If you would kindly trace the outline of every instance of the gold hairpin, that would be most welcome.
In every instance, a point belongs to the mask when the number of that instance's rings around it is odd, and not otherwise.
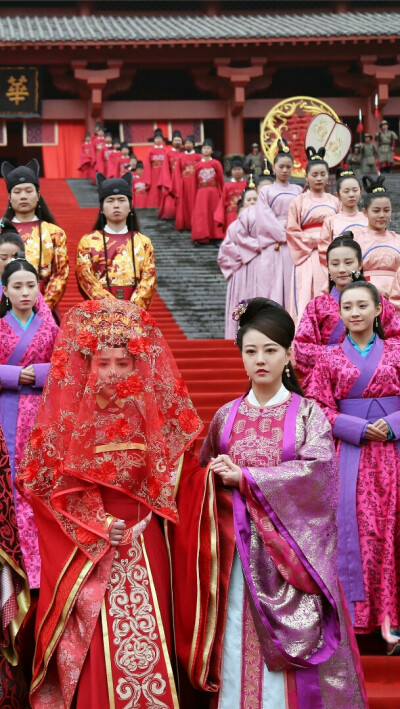
[[[253,179],[253,175],[251,173],[250,176],[249,182],[248,184],[249,188],[253,189],[255,188],[255,184]]]
[[[372,190],[372,192],[373,194],[381,192],[386,192],[386,189],[383,187],[377,187]]]

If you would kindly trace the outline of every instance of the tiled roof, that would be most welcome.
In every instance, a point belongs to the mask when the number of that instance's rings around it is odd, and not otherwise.
[[[243,40],[248,41],[319,37],[323,38],[346,37],[391,37],[400,35],[400,12],[355,11],[343,13],[322,12],[318,13],[263,13],[244,15],[229,14],[217,16],[193,15],[122,16],[98,15],[73,17],[69,16],[32,16],[0,17],[0,44],[28,43],[39,43],[52,44],[86,42],[166,42]]]

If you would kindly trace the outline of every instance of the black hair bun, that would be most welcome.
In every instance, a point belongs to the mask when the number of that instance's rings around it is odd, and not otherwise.
[[[362,179],[364,188],[366,192],[370,194],[375,193],[382,192],[386,192],[384,185],[385,177],[381,175],[375,180],[366,174]]]
[[[345,177],[355,177],[355,172],[354,174],[353,170],[347,168],[339,167],[336,171],[336,180],[338,180]]]
[[[324,160],[326,151],[324,147],[320,147],[317,152],[313,146],[307,146],[306,148],[306,152],[308,160],[309,161],[317,160],[321,161]]]

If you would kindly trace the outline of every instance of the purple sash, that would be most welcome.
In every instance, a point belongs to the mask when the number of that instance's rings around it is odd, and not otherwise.
[[[340,491],[338,513],[338,571],[353,622],[354,622],[354,602],[365,600],[362,570],[361,555],[356,508],[356,491],[362,444],[357,445],[341,440],[339,468],[340,472]],[[338,401],[338,408],[341,413],[373,421],[399,408],[398,397],[386,397],[375,399],[360,398],[370,382],[375,372],[383,353],[383,343],[377,335],[374,344],[368,355],[364,358],[355,349],[347,337],[341,346],[348,359],[361,371],[345,400]]]
[[[343,322],[340,317],[333,330],[330,335],[328,341],[328,346],[338,344],[342,337],[345,332],[345,327]],[[338,303],[340,298],[340,293],[334,285],[329,295]]]
[[[0,406],[0,422],[3,432],[9,456],[13,483],[15,478],[15,453],[16,433],[19,402],[19,398],[21,394],[35,394],[39,395],[42,393],[41,389],[34,389],[29,386],[22,386],[17,390],[13,390],[5,389],[1,391]],[[20,339],[9,356],[6,363],[8,365],[17,366],[30,344],[41,325],[42,319],[36,314],[26,330],[22,328],[12,315],[8,312],[4,318],[8,324]]]
[[[337,612],[335,601],[324,584],[279,519],[262,494],[254,485],[254,492],[274,524],[298,556],[311,576],[321,589],[328,601],[329,607],[323,645],[307,660],[293,657],[286,652],[264,612],[258,598],[252,579],[249,563],[251,530],[249,514],[243,497],[238,490],[233,489],[233,508],[236,543],[249,595],[250,605],[254,608],[259,622],[255,622],[264,656],[268,654],[269,661],[265,663],[274,666],[274,669],[294,669],[296,673],[296,680],[299,709],[323,709],[319,678],[318,665],[328,659],[337,648],[341,634],[336,630]],[[295,459],[295,434],[297,413],[301,399],[299,395],[292,393],[285,420],[282,453],[282,462]],[[220,439],[220,451],[224,454],[228,453],[229,440],[240,403],[246,395],[236,399],[230,411]],[[248,470],[244,469],[247,478],[252,479]]]

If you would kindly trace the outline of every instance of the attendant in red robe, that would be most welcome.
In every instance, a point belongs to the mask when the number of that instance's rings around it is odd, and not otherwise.
[[[247,185],[247,181],[244,178],[244,166],[243,161],[238,155],[232,159],[231,168],[231,180],[224,185],[220,200],[214,214],[214,218],[217,226],[220,230],[221,234],[224,238],[229,225],[235,221],[237,217],[237,203]]]
[[[175,527],[178,517],[175,499],[183,455],[203,428],[169,348],[152,317],[134,304],[112,300],[85,302],[69,312],[63,323],[38,416],[21,468],[20,489],[34,507],[39,529],[43,569],[37,615],[35,656],[30,701],[34,709],[50,706],[54,709],[79,708],[123,709],[128,701],[136,709],[160,706],[179,709],[174,673],[171,585],[167,546],[163,532],[165,520]]]
[[[131,156],[130,149],[127,143],[122,143],[121,148],[118,167],[118,173],[117,177],[121,177],[125,174],[130,171],[129,168]]]
[[[224,177],[222,167],[220,162],[212,157],[214,147],[212,139],[205,139],[201,150],[202,158],[195,168],[196,196],[191,225],[192,229],[191,240],[197,244],[203,244],[215,239],[221,239],[221,235],[214,221],[214,214],[221,196],[224,184]]]
[[[107,172],[105,173],[107,178],[117,178],[119,175],[119,164],[121,153],[121,148],[119,139],[114,138],[111,151],[108,156],[107,167]]]
[[[91,136],[90,132],[86,132],[84,140],[81,145],[78,164],[77,168],[81,173],[82,178],[91,178]]]
[[[96,178],[96,173],[100,171],[99,165],[103,165],[103,159],[102,154],[103,148],[105,144],[105,131],[103,127],[100,127],[97,132],[97,134],[94,138],[92,142],[92,181],[94,185]]]
[[[167,154],[166,158],[163,163],[159,183],[159,188],[162,194],[162,199],[158,215],[158,219],[169,220],[175,219],[176,211],[176,197],[171,192],[173,177],[177,162],[181,153],[182,141],[182,133],[178,130],[174,130],[172,138],[172,148]]]
[[[97,161],[96,163],[97,167],[97,171],[99,171],[106,174],[109,155],[112,149],[112,134],[108,130],[105,134],[104,144],[102,148],[97,157]]]
[[[135,172],[132,172],[132,203],[135,209],[142,208],[146,207],[147,194],[146,193],[146,186],[143,180],[142,174],[143,172],[143,162],[138,160]]]
[[[154,142],[154,146],[148,151],[145,162],[143,174],[143,180],[146,184],[147,196],[146,208],[159,208],[161,203],[161,193],[158,188],[163,164],[167,151],[163,144],[164,138],[161,129],[156,129],[153,138],[148,139]]]
[[[191,221],[196,195],[196,181],[194,173],[196,164],[201,160],[201,156],[195,151],[195,139],[194,135],[188,135],[185,140],[184,144],[185,150],[179,157],[174,171],[172,185],[172,193],[176,199],[176,207],[175,230],[191,230]]]

